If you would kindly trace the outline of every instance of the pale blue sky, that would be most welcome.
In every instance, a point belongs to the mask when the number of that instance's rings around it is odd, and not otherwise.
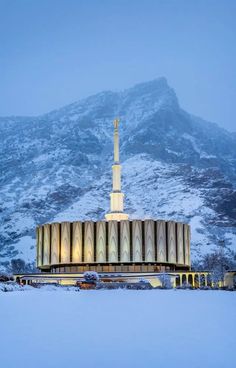
[[[0,116],[11,115],[39,115],[89,95],[106,89],[119,90],[129,87],[136,83],[164,76],[168,79],[169,84],[175,89],[182,107],[188,111],[203,118],[214,121],[228,129],[236,131],[236,1],[227,0],[62,0],[0,0]]]

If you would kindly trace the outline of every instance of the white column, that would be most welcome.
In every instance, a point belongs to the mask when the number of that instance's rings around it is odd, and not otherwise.
[[[114,163],[112,167],[112,192],[110,195],[110,213],[106,214],[105,216],[107,221],[114,220],[120,221],[122,220],[126,220],[128,219],[128,215],[124,213],[123,212],[123,207],[124,195],[121,191],[121,166],[119,162],[119,130],[118,132],[119,120],[115,119],[113,123],[114,125]]]
[[[118,129],[119,121],[120,120],[116,119],[114,121],[114,161],[115,163],[119,163],[119,134]]]
[[[121,166],[119,164],[115,164],[112,166],[113,178],[113,191],[120,191],[121,189]]]

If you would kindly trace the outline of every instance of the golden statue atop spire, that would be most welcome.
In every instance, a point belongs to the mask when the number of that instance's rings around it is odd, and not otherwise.
[[[119,124],[120,120],[121,119],[117,118],[113,121],[114,128],[117,129],[118,129]]]

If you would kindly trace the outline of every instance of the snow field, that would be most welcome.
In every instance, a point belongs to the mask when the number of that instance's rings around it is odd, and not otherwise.
[[[74,367],[98,368],[115,367],[165,367],[218,368],[233,367],[236,360],[236,334],[235,330],[236,320],[236,293],[220,291],[190,291],[164,290],[136,291],[120,290],[84,291],[78,292],[31,290],[32,291],[4,293],[0,293],[0,366],[6,368],[34,368],[43,367],[47,368]]]

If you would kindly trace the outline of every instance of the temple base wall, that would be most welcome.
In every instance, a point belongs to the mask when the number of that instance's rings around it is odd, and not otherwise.
[[[126,272],[165,272],[180,270],[188,270],[191,269],[187,266],[183,267],[183,266],[172,265],[168,264],[169,265],[151,264],[121,264],[117,265],[117,264],[111,265],[113,264],[95,265],[97,264],[86,265],[76,265],[54,266],[47,270],[48,272],[55,273],[79,273],[88,271],[103,272],[113,273]]]

